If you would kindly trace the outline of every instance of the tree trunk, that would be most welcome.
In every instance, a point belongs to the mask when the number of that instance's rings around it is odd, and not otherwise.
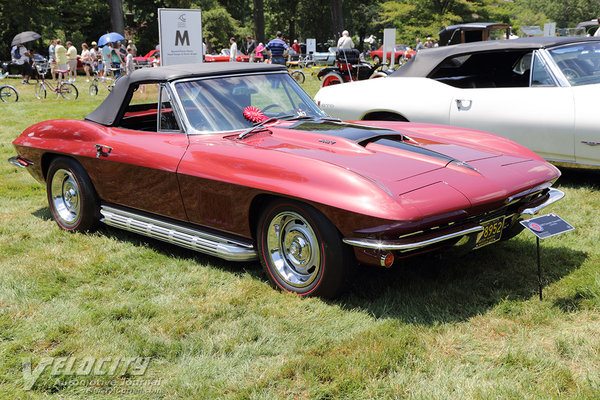
[[[124,33],[124,15],[123,11],[122,0],[109,0],[110,17],[112,29],[115,32],[117,32],[123,35]]]
[[[258,43],[266,43],[265,38],[265,32],[264,9],[264,0],[253,0],[254,10],[254,34],[256,39]]]
[[[343,0],[331,0],[330,5],[331,9],[333,34],[336,41],[340,37],[343,30],[344,30],[343,25],[342,1]]]

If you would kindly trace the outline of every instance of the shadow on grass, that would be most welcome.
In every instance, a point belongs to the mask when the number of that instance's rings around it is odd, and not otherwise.
[[[396,264],[389,270],[362,268],[351,289],[339,303],[349,309],[363,309],[377,318],[394,318],[404,322],[430,325],[438,323],[465,321],[471,317],[485,312],[506,300],[521,301],[536,297],[538,292],[536,253],[535,244],[518,238],[477,250],[460,257],[445,257],[438,254],[411,259]],[[544,286],[559,280],[580,267],[587,257],[586,253],[565,247],[549,248],[542,244],[541,258]]]
[[[562,187],[571,188],[589,187],[596,190],[600,190],[600,170],[589,170],[573,168],[565,168],[561,167],[560,170],[562,175],[554,186],[558,188]]]
[[[485,312],[506,300],[522,301],[538,296],[536,253],[535,243],[516,238],[459,256],[436,253],[399,261],[389,270],[376,267],[361,266],[353,283],[345,295],[329,303],[349,310],[360,309],[378,318],[392,318],[407,323],[430,325],[441,323],[463,321]],[[165,256],[191,260],[202,265],[208,265],[238,275],[246,273],[256,279],[267,280],[258,261],[241,263],[227,261],[147,237],[101,224],[97,232],[109,238],[130,243],[135,246],[149,247]],[[586,253],[565,247],[545,247],[542,242],[542,265],[545,285],[559,280],[580,267],[587,257]],[[44,220],[51,219],[48,207],[36,211],[32,214]]]

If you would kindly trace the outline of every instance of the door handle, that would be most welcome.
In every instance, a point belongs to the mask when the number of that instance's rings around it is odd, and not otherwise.
[[[471,109],[472,105],[472,100],[460,99],[456,99],[456,104],[459,111],[467,111]]]
[[[100,144],[95,144],[96,154],[96,158],[104,157],[108,157],[112,150],[112,147]]]
[[[581,143],[591,146],[596,146],[600,145],[600,142],[588,141],[581,141]]]

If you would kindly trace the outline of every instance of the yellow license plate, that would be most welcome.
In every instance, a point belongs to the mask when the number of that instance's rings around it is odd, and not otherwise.
[[[481,235],[478,239],[474,248],[475,249],[497,242],[501,238],[503,229],[504,221],[505,217],[503,216],[486,222],[481,224],[484,229]]]

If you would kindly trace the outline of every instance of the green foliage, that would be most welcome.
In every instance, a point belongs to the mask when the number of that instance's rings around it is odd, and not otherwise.
[[[208,52],[211,49],[218,51],[222,48],[229,48],[229,39],[235,36],[238,43],[238,48],[240,48],[242,32],[240,30],[239,24],[228,12],[224,7],[216,7],[214,8],[203,12],[202,18],[203,20],[203,36],[207,42]]]

